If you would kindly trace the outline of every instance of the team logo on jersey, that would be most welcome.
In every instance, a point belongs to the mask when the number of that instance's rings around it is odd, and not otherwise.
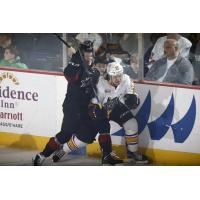
[[[105,89],[105,93],[110,93],[112,91],[109,89]]]
[[[115,70],[119,70],[119,66],[117,64],[115,67]]]

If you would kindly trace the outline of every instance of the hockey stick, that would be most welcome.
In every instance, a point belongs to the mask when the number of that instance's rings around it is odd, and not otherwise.
[[[71,48],[71,47],[59,34],[55,33],[52,34],[54,35],[61,41],[69,48]]]

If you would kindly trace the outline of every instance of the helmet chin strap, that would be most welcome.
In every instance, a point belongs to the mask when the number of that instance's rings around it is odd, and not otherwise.
[[[112,81],[112,77],[109,77],[109,81],[108,79],[109,84],[115,87]]]

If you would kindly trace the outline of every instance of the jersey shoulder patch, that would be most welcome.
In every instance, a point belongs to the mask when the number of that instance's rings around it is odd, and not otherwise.
[[[74,66],[75,67],[79,67],[80,65],[80,64],[72,62],[71,60],[68,64]]]

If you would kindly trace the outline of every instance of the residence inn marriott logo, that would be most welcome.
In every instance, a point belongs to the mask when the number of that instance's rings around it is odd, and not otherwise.
[[[39,97],[38,93],[37,92],[25,91],[21,89],[16,89],[16,87],[11,88],[15,85],[16,86],[20,86],[20,83],[18,79],[13,73],[7,72],[2,72],[4,73],[0,73],[0,109],[1,107],[0,114],[0,120],[4,119],[8,121],[12,120],[23,121],[23,110],[22,106],[18,106],[24,102],[37,102]],[[5,80],[9,81],[9,82],[13,85],[7,84],[2,84]],[[20,112],[18,109],[22,109]]]

